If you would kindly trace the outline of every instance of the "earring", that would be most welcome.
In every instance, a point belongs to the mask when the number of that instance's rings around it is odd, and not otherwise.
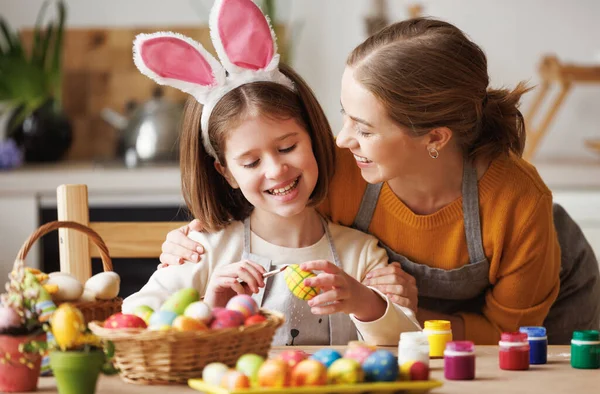
[[[439,151],[435,148],[428,148],[428,150],[429,156],[433,159],[437,159],[439,156]]]

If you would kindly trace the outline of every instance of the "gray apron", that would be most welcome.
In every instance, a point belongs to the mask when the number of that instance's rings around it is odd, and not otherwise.
[[[485,301],[486,290],[490,287],[489,278],[489,262],[484,255],[479,214],[478,189],[476,171],[469,162],[465,162],[462,185],[465,232],[470,262],[466,266],[451,270],[444,270],[413,262],[395,252],[386,246],[381,245],[387,250],[390,262],[397,261],[407,273],[415,277],[419,294],[419,306],[437,312],[451,314],[459,312],[468,312],[481,314]],[[600,275],[597,261],[591,248],[578,226],[560,205],[554,203],[553,210],[554,220],[561,251],[560,292],[544,322],[550,344],[569,344],[573,330],[599,329],[600,324]],[[377,202],[382,184],[368,185],[353,227],[367,233]]]
[[[318,316],[312,314],[306,301],[301,300],[291,294],[284,280],[284,273],[266,279],[265,287],[259,289],[259,293],[251,295],[259,306],[270,309],[269,304],[276,300],[280,303],[285,296],[285,310],[278,311],[287,316],[288,322],[292,326],[280,328],[276,334],[276,338],[285,338],[285,345],[323,345],[323,339],[331,345],[346,345],[349,341],[357,339],[357,329],[347,314],[340,313]],[[250,218],[245,218],[244,223],[244,244],[242,258],[261,265],[267,272],[276,268],[270,258],[257,255],[251,252],[251,239]],[[335,265],[343,269],[338,255],[326,220],[321,218],[330,250],[332,256],[317,256],[322,259],[331,259]],[[288,333],[281,331],[291,327]]]

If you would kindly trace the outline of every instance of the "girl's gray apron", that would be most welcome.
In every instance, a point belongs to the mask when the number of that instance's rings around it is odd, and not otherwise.
[[[404,270],[415,278],[419,294],[419,307],[426,309],[448,314],[460,312],[482,313],[486,292],[491,286],[489,279],[489,262],[484,253],[481,233],[478,193],[477,172],[470,162],[465,161],[463,173],[462,191],[463,197],[462,204],[469,263],[457,269],[445,270],[413,262],[395,252],[385,245],[381,245],[387,250],[390,262],[398,261]],[[568,344],[573,330],[588,329],[596,329],[600,324],[600,275],[598,271],[598,265],[591,248],[576,224],[561,207],[555,204],[554,209],[554,219],[562,252],[561,280],[560,293],[544,322],[550,344]],[[353,226],[357,229],[367,233],[378,200],[382,184],[368,184]]]
[[[269,309],[278,310],[286,315],[286,323],[276,332],[275,341],[280,345],[323,345],[327,343],[331,345],[346,345],[349,341],[357,339],[356,327],[347,314],[337,313],[330,315],[313,315],[306,301],[301,300],[292,295],[286,284],[283,273],[267,279],[264,288],[252,296],[259,306]],[[263,266],[267,272],[276,268],[271,259],[251,253],[251,239],[250,218],[244,220],[244,245],[242,259],[246,259]],[[332,256],[321,256],[318,258],[327,259],[331,258],[335,265],[342,268],[327,222],[321,218],[330,250]]]

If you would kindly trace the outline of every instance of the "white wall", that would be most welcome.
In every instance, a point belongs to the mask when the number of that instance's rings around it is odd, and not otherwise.
[[[444,19],[457,25],[473,38],[487,52],[492,85],[513,85],[520,80],[529,80],[535,85],[537,64],[542,55],[551,52],[566,60],[600,64],[600,24],[596,23],[600,12],[600,2],[595,0],[503,0],[423,0],[426,14]],[[296,46],[294,66],[308,80],[320,99],[335,130],[340,127],[339,106],[340,78],[347,53],[365,37],[363,17],[368,13],[372,1],[364,0],[278,0],[281,5],[280,19],[304,20],[304,28]],[[72,27],[97,26],[187,25],[205,22],[211,0],[67,0],[69,11],[68,25]],[[540,156],[562,156],[593,157],[583,146],[583,138],[600,137],[600,84],[587,86],[577,86],[568,98],[540,149]],[[0,0],[0,13],[15,27],[33,25],[41,0]],[[388,0],[391,19],[405,19],[407,5],[416,2],[407,0]],[[525,111],[532,95],[524,97],[523,107]]]

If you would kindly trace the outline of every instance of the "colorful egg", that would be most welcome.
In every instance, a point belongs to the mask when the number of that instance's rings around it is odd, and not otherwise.
[[[265,321],[268,319],[264,316],[259,314],[248,317],[244,322],[244,325],[247,326],[260,323]]]
[[[249,317],[258,313],[259,309],[257,304],[254,299],[250,296],[245,294],[240,294],[242,295],[237,295],[230,299],[226,305],[226,309],[241,312],[245,319]]]
[[[178,331],[204,331],[208,329],[206,325],[200,321],[186,316],[177,316],[172,323],[172,328]]]
[[[162,311],[170,311],[175,313],[178,315],[182,315],[187,307],[192,303],[199,300],[199,295],[198,291],[193,288],[184,288],[171,295],[163,304],[160,309]]]
[[[244,324],[244,316],[239,312],[225,309],[219,311],[214,315],[214,319],[210,325],[210,329],[217,329],[238,327]]]
[[[258,371],[261,365],[264,363],[265,359],[259,355],[253,354],[245,354],[238,359],[236,363],[236,370],[242,373],[248,377],[252,383],[257,383],[258,379]]]
[[[300,362],[292,369],[291,376],[291,385],[296,387],[309,386],[319,386],[327,384],[327,368],[319,361],[312,359],[307,359]]]
[[[161,310],[153,313],[150,318],[149,324],[149,328],[155,330],[161,327],[171,327],[173,322],[178,315],[175,312],[163,310]]]
[[[393,354],[386,350],[378,350],[368,356],[362,365],[363,370],[365,374],[365,379],[368,381],[379,382],[377,381],[389,382],[396,381],[398,374],[398,370],[397,359]]]
[[[205,324],[209,324],[212,319],[212,313],[211,309],[209,305],[201,301],[197,301],[192,303],[187,306],[183,314],[183,315],[200,321]]]
[[[55,311],[50,320],[50,324],[52,328],[52,333],[58,346],[63,350],[67,349],[74,346],[81,335],[86,329],[86,326],[84,318],[81,312],[71,304],[67,303],[63,303]]]
[[[326,368],[330,367],[332,363],[338,359],[342,358],[342,355],[337,351],[332,349],[326,348],[322,348],[309,357],[322,363]]]
[[[222,380],[222,377],[228,372],[229,368],[228,366],[222,363],[217,362],[213,362],[206,365],[202,372],[202,379],[207,383],[215,386],[219,386]]]
[[[360,341],[352,341],[348,343],[346,352],[344,354],[343,358],[353,359],[357,361],[361,364],[365,361],[367,357],[373,353],[376,349],[376,347],[369,345],[364,342]]]
[[[4,330],[9,328],[18,327],[22,326],[21,318],[16,311],[12,308],[4,306],[0,306],[0,330]]]
[[[305,352],[301,350],[286,350],[278,354],[276,358],[281,360],[287,363],[291,370],[300,362],[308,358],[309,355]]]
[[[133,310],[133,314],[139,317],[146,322],[148,326],[149,322],[151,316],[154,312],[154,311],[151,307],[144,305],[140,305]]]
[[[318,289],[314,287],[304,286],[304,280],[316,276],[313,272],[301,270],[298,264],[290,264],[284,271],[284,275],[285,281],[291,293],[300,299],[307,301],[315,297],[318,293]]]
[[[146,322],[138,316],[131,314],[116,313],[108,318],[104,323],[104,328],[114,329],[135,328],[146,328],[147,326]]]
[[[288,364],[281,360],[277,359],[268,359],[260,367],[257,375],[258,385],[261,387],[268,387],[277,388],[288,387],[290,383],[290,373]]]
[[[359,362],[352,359],[341,358],[337,360],[329,367],[327,373],[329,384],[352,384],[359,383],[364,381],[364,373]]]
[[[236,370],[231,369],[226,372],[222,377],[220,386],[228,390],[234,390],[241,389],[250,388],[250,381],[248,377],[242,373]]]
[[[401,380],[408,380],[417,381],[422,380],[424,381],[429,379],[429,369],[428,365],[420,361],[407,361],[400,366],[400,372]]]

